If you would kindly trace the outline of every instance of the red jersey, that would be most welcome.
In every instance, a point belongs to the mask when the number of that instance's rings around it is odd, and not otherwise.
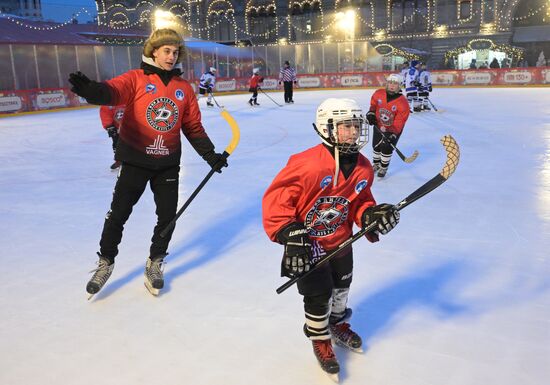
[[[375,112],[377,121],[380,126],[378,127],[384,132],[389,132],[397,134],[401,133],[408,118],[410,113],[410,108],[407,99],[402,95],[388,102],[386,91],[385,89],[379,89],[372,95],[369,110]]]
[[[178,76],[173,76],[166,86],[158,74],[146,72],[142,69],[135,69],[105,82],[110,88],[113,105],[125,105],[124,117],[119,132],[119,144],[114,158],[147,167],[157,168],[171,166],[180,164],[181,150],[181,131],[188,139],[199,138],[208,138],[201,122],[201,115],[197,101],[192,88],[187,81]]]
[[[256,88],[260,85],[259,84],[263,82],[263,77],[262,77],[257,74],[255,74],[250,78],[249,83],[249,88]]]
[[[104,105],[100,107],[100,117],[102,124],[103,128],[106,129],[113,126],[119,129],[121,125],[124,112],[124,105],[118,106],[108,106]]]
[[[285,226],[293,222],[304,223],[312,240],[316,240],[326,250],[334,249],[341,243],[350,237],[352,233],[353,221],[361,227],[361,215],[366,208],[376,204],[371,191],[374,175],[372,166],[367,158],[359,153],[356,165],[347,180],[341,171],[339,171],[337,188],[332,182],[335,172],[335,161],[329,150],[324,145],[320,144],[301,153],[290,156],[287,164],[274,179],[264,195],[262,203],[263,211],[263,226],[270,239],[277,242],[276,235]]]

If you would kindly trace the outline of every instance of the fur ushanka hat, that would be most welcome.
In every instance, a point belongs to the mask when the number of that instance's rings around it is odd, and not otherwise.
[[[175,31],[171,29],[166,28],[164,29],[159,29],[154,31],[147,40],[144,45],[143,51],[143,55],[154,60],[153,51],[165,45],[174,45],[179,47],[179,53],[178,58],[176,62],[179,63],[184,55],[184,48],[183,38]]]

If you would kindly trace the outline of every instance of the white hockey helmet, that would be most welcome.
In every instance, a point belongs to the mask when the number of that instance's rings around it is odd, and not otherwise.
[[[215,67],[210,67],[209,70],[211,72],[216,72],[217,71]]]
[[[365,118],[363,111],[356,101],[351,99],[337,98],[328,98],[317,107],[315,128],[324,143],[337,149],[342,153],[355,153],[360,151],[362,147],[368,143],[369,133]],[[358,128],[357,137],[354,143],[339,143],[338,138],[338,124],[346,122],[351,123]]]
[[[259,73],[260,69],[261,68],[253,68],[253,74],[255,74]]]
[[[395,82],[399,84],[403,83],[402,82],[402,78],[400,74],[391,74],[387,76],[386,81],[387,83],[391,82]]]

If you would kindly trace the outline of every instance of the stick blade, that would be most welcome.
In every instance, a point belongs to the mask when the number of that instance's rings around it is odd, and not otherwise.
[[[413,154],[405,159],[404,161],[407,163],[411,163],[415,161],[419,154],[418,150],[415,150]]]
[[[455,171],[457,167],[460,160],[460,149],[458,144],[454,138],[449,134],[441,138],[440,141],[443,145],[447,153],[447,159],[445,164],[443,168],[440,173],[443,178],[448,179]]]

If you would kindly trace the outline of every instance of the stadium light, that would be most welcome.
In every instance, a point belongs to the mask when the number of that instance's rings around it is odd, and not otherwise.
[[[174,24],[179,24],[175,19],[175,15],[171,12],[162,10],[158,8],[154,13],[153,24],[152,26],[153,30],[161,29],[166,28],[170,28],[174,26]]]
[[[336,20],[336,28],[344,32],[346,39],[353,39],[355,34],[356,12],[352,9],[345,12],[339,12],[335,14]]]

